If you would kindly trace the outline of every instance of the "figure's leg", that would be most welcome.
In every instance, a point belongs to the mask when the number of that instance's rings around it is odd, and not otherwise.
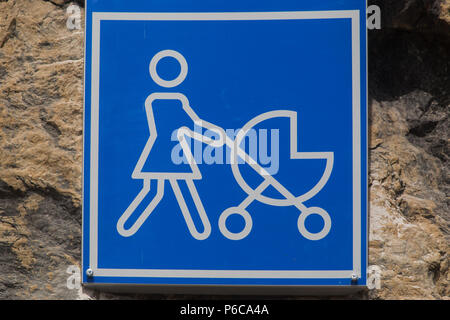
[[[118,221],[117,226],[117,230],[122,236],[127,237],[134,235],[139,229],[153,211],[158,204],[162,198],[164,194],[164,179],[158,179],[157,188],[157,193],[149,204],[145,209],[140,215],[133,225],[128,230],[123,227],[130,217],[134,212],[139,205],[144,199],[150,191],[150,184],[151,180],[147,179],[143,183],[143,188],[136,197],[131,203],[126,210],[122,215]]]
[[[204,240],[208,238],[211,232],[211,226],[202,203],[192,179],[185,180],[196,208],[199,215],[204,228],[204,231],[200,233],[197,230],[192,219],[191,215],[179,186],[178,181],[174,179],[171,179],[170,182],[175,194],[177,200],[188,228],[191,234],[195,239],[200,240]]]

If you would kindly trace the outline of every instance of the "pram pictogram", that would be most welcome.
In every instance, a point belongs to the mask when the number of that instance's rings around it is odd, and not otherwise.
[[[234,159],[231,163],[233,175],[240,186],[249,196],[237,206],[226,209],[221,215],[219,219],[219,227],[223,235],[232,240],[240,240],[246,237],[250,233],[252,224],[252,218],[246,209],[254,200],[273,206],[295,206],[300,212],[297,225],[301,235],[310,240],[319,240],[325,237],[329,232],[331,228],[331,219],[328,213],[324,209],[316,207],[306,207],[303,203],[316,195],[326,184],[332,172],[334,160],[334,152],[297,152],[297,112],[286,110],[277,110],[259,115],[248,122],[239,132],[235,141],[226,141],[232,150],[232,154]],[[319,181],[311,190],[304,194],[296,197],[246,153],[238,147],[248,132],[254,127],[265,120],[286,117],[290,119],[290,159],[309,159],[326,160],[326,167],[323,175]],[[245,182],[240,171],[238,163],[236,159],[239,156],[265,179],[259,186],[253,189]],[[226,219],[233,214],[241,215],[244,219],[246,224],[243,230],[238,233],[233,233],[228,230],[226,226]],[[305,226],[305,219],[312,214],[318,215],[323,219],[324,225],[321,231],[314,233],[309,232]],[[270,185],[274,188],[286,199],[278,199],[266,197],[262,194]]]

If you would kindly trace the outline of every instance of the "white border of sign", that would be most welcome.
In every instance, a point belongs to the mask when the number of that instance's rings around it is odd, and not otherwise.
[[[361,278],[361,127],[360,123],[361,119],[360,48],[360,10],[340,10],[338,11],[302,11],[280,12],[249,12],[157,13],[123,13],[93,12],[92,25],[91,124],[90,195],[89,265],[95,276],[116,277],[146,277],[169,278],[233,278],[276,279],[312,279],[351,278],[353,274]],[[353,150],[353,270],[323,270],[319,271],[309,270],[189,270],[171,269],[167,270],[159,269],[110,269],[98,268],[98,181],[99,125],[99,99],[100,43],[100,21],[105,20],[164,21],[222,21],[245,20],[300,20],[303,19],[352,19],[352,84]]]

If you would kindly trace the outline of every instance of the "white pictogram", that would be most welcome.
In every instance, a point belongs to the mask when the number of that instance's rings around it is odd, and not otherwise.
[[[134,235],[154,210],[163,197],[166,179],[173,190],[190,233],[196,240],[204,240],[208,238],[211,232],[211,225],[193,180],[201,180],[202,176],[185,137],[197,140],[213,147],[221,147],[225,145],[230,148],[232,157],[231,166],[234,177],[239,185],[248,195],[237,207],[231,207],[222,212],[219,218],[219,229],[224,236],[231,240],[241,240],[247,237],[251,231],[253,226],[252,217],[246,209],[254,200],[273,206],[295,206],[300,212],[297,224],[300,234],[308,240],[320,240],[327,236],[331,228],[331,219],[329,215],[324,209],[316,207],[306,207],[303,203],[316,195],[326,184],[333,170],[334,158],[334,152],[299,152],[297,141],[297,112],[287,110],[277,110],[261,114],[249,121],[238,133],[234,140],[227,136],[224,129],[207,121],[200,119],[191,107],[187,98],[181,93],[160,92],[153,93],[146,99],[145,106],[150,134],[149,138],[132,174],[132,179],[143,179],[143,188],[118,220],[117,229],[122,236],[127,237]],[[324,173],[317,184],[309,192],[296,197],[254,160],[240,147],[241,143],[251,129],[262,122],[274,118],[288,118],[290,122],[290,159],[309,159],[326,160],[326,167]],[[182,111],[192,120],[194,125],[211,131],[217,134],[218,138],[213,139],[192,130],[185,125],[177,129],[177,137],[190,167],[188,171],[175,170],[170,172],[147,171],[144,167],[154,150],[155,141],[170,137],[158,136],[153,109],[153,103],[158,100],[173,100],[181,102]],[[152,78],[158,85],[167,88],[175,87],[182,83],[187,76],[188,66],[185,58],[178,52],[171,50],[165,50],[156,54],[151,61],[149,70]],[[171,57],[177,60],[180,65],[180,74],[174,79],[169,81],[161,79],[157,72],[157,63],[165,57]],[[265,180],[253,190],[243,178],[238,165],[238,157],[258,173]],[[132,226],[126,229],[124,225],[150,191],[151,180],[157,180],[157,192],[152,200],[136,220]],[[190,212],[180,188],[181,180],[186,184],[200,218],[203,228],[203,232],[199,232],[195,226]],[[228,217],[235,214],[239,215],[245,220],[245,226],[241,232],[233,233],[227,228],[226,223]],[[319,215],[323,221],[322,230],[316,233],[309,232],[305,225],[305,219],[311,215]],[[266,197],[262,194],[270,185],[282,195],[283,199]]]

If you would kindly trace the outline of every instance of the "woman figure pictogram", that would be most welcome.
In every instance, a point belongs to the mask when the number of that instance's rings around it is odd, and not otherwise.
[[[150,136],[133,172],[132,179],[143,179],[143,188],[118,220],[117,229],[122,236],[127,237],[134,235],[154,210],[163,197],[166,180],[168,181],[173,190],[182,213],[191,234],[196,240],[203,240],[208,238],[211,232],[211,225],[193,181],[203,179],[185,137],[190,137],[216,147],[223,146],[225,139],[225,133],[223,129],[199,118],[190,106],[189,101],[183,94],[175,92],[157,92],[152,94],[146,99],[145,106]],[[155,55],[150,62],[150,74],[154,82],[162,87],[169,88],[175,87],[182,83],[187,76],[188,66],[184,57],[178,52],[171,50],[163,50]],[[163,127],[155,118],[154,109],[157,105],[162,108],[170,108],[162,111],[169,112],[169,119],[176,119],[170,115],[181,112],[191,124],[211,130],[219,135],[219,139],[215,140],[193,131],[184,125],[180,127],[175,124],[171,126],[165,121]],[[163,80],[157,73],[157,63],[165,57],[171,57],[177,60],[181,67],[179,75],[173,80]],[[150,190],[151,180],[157,180],[157,193],[141,214],[137,218],[132,226],[126,229],[125,225],[136,209],[148,194]],[[177,132],[177,137],[189,166],[175,164],[172,159],[167,147],[171,142],[174,130]],[[186,184],[200,218],[204,230],[200,233],[195,226],[190,212],[180,188],[180,183]],[[153,159],[157,159],[159,163],[164,163],[164,169],[158,168]],[[161,107],[158,102],[163,102]],[[167,106],[168,102],[172,105]]]

